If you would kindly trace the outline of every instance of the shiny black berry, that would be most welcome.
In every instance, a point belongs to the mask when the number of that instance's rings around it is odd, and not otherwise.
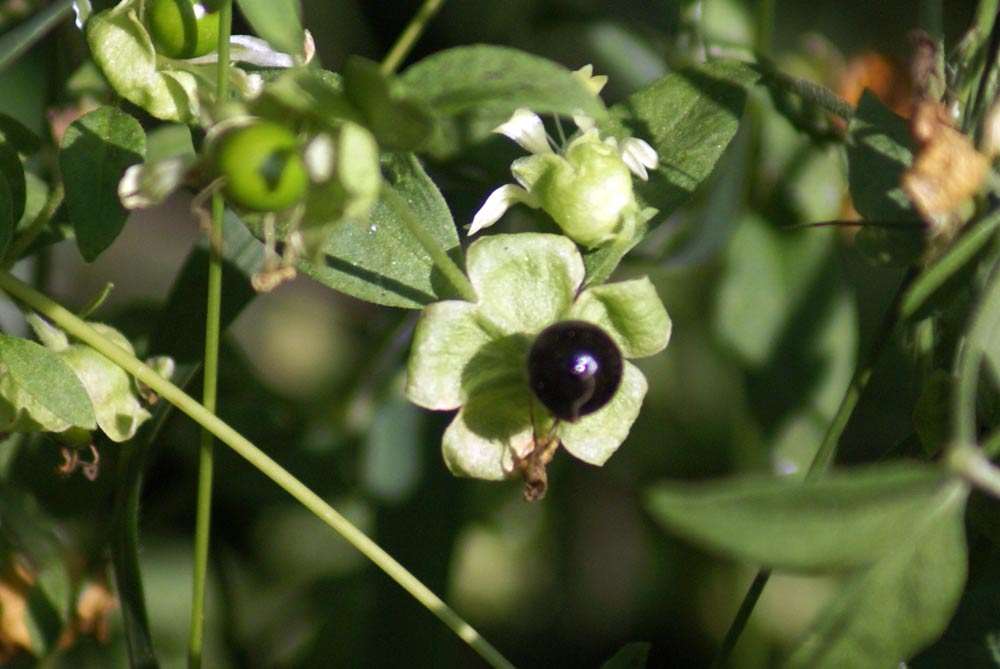
[[[591,323],[583,321],[563,321],[548,327],[539,334],[532,346],[528,356],[529,385],[544,406],[556,417],[571,422],[600,409],[610,401],[620,385],[623,368],[622,355],[613,341],[602,329]]]

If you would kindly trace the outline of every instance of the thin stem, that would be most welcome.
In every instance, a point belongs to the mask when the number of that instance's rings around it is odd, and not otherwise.
[[[711,669],[723,669],[728,661],[735,646],[747,623],[758,600],[771,575],[770,570],[758,570],[729,628],[711,665]]]
[[[954,371],[956,383],[952,397],[951,415],[952,435],[951,443],[956,446],[976,444],[977,432],[976,401],[979,378],[985,350],[995,338],[1000,324],[1000,267],[995,267],[979,300],[971,324],[956,359]]]
[[[381,72],[387,75],[395,72],[426,28],[430,21],[443,5],[445,0],[425,0],[421,7],[401,34],[381,64]]]
[[[786,74],[775,67],[766,58],[754,65],[766,79],[776,87],[789,92],[814,105],[847,121],[853,118],[855,109],[852,105],[840,97],[831,89],[809,81]]]
[[[775,6],[775,0],[757,0],[757,7],[755,24],[756,28],[756,33],[754,39],[754,48],[757,53],[765,57],[770,55],[772,43],[772,36],[774,24]]]
[[[805,475],[804,482],[814,481],[822,475],[834,458],[840,437],[870,378],[873,368],[893,334],[898,324],[902,322],[900,306],[914,275],[912,271],[901,283],[865,357],[860,360],[849,385],[818,449]],[[725,666],[757,603],[770,576],[770,571],[761,569],[748,589],[716,655],[712,667],[719,668]]]
[[[440,243],[427,232],[408,205],[398,193],[390,187],[385,187],[383,191],[383,195],[392,209],[397,213],[409,232],[421,245],[434,263],[463,299],[470,302],[476,302],[478,298],[474,289],[468,279],[459,267],[454,263]]]
[[[128,352],[109,341],[68,310],[7,272],[0,272],[0,289],[33,309],[74,337],[97,351],[179,409],[250,463],[338,533],[450,628],[493,667],[510,668],[514,666],[461,617],[377,544],[304,484],[244,437],[179,388],[162,377]]]
[[[188,656],[190,669],[201,668],[203,654],[206,590],[209,554],[214,462],[214,438],[212,433],[203,426],[200,438],[196,515],[194,546],[193,585]],[[212,194],[212,217],[209,234],[209,263],[207,285],[205,343],[203,383],[203,406],[209,412],[215,414],[217,399],[219,346],[221,328],[223,218],[226,205],[220,192]],[[226,0],[219,9],[217,100],[224,100],[228,95],[229,46],[232,16],[232,0]]]

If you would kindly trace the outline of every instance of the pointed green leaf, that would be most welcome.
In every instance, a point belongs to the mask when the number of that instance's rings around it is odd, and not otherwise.
[[[301,19],[301,7],[298,0],[237,0],[240,9],[255,32],[277,49],[287,54],[298,55],[302,53],[304,45],[304,35]]]
[[[918,218],[900,184],[903,171],[909,167],[913,159],[912,141],[907,123],[882,104],[874,94],[866,90],[858,104],[856,112],[849,124],[847,134],[847,150],[850,192],[855,208],[868,221],[916,221]]]
[[[441,124],[438,132],[431,140],[429,151],[439,157],[444,157],[467,145],[477,143],[488,137],[493,128],[506,121],[517,108],[526,107],[539,114],[558,114],[570,116],[579,111],[601,121],[607,113],[602,100],[590,91],[582,80],[564,67],[546,59],[514,49],[487,45],[455,47],[439,52],[415,64],[402,73],[401,79],[415,95],[420,96],[436,113]]]
[[[335,226],[326,245],[325,263],[321,265],[302,261],[297,265],[301,271],[326,286],[364,300],[389,306],[418,308],[450,295],[451,287],[436,270],[430,257],[409,231],[397,213],[381,198],[374,208],[368,220],[346,221]],[[386,158],[383,165],[387,182],[383,187],[395,189],[433,238],[454,257],[460,252],[458,236],[448,207],[441,194],[412,154],[395,154]]]
[[[30,155],[39,151],[41,147],[41,140],[35,133],[16,119],[4,113],[0,113],[0,135],[16,149],[16,151],[22,154]]]
[[[85,389],[70,367],[55,353],[29,340],[0,334],[0,363],[6,367],[6,373],[0,375],[3,379],[2,398],[10,403],[13,399],[9,393],[11,386],[15,387],[19,396],[26,399],[34,406],[40,407],[56,423],[51,425],[41,416],[32,416],[44,429],[61,431],[72,425],[91,430],[97,426],[93,407]],[[24,403],[15,403],[15,409],[25,408]],[[4,407],[0,407],[0,415],[5,414]],[[9,426],[3,425],[0,429],[7,430]],[[26,409],[31,412],[31,406]]]
[[[647,502],[653,517],[667,528],[695,542],[747,562],[768,567],[807,570],[837,569],[864,564],[885,554],[907,539],[913,525],[954,495],[957,483],[938,467],[913,464],[889,464],[836,472],[812,484],[786,478],[753,478],[702,483],[663,483],[652,488]]]
[[[145,134],[139,122],[128,114],[112,107],[102,107],[78,119],[65,132],[60,151],[60,165],[64,181],[69,215],[75,231],[79,249],[85,260],[92,261],[112,243],[123,227],[128,215],[118,198],[118,183],[128,167],[142,161],[145,153]]]
[[[968,560],[963,519],[967,489],[958,483],[947,486],[949,490],[936,506],[927,508],[921,517],[911,519],[902,538],[879,559],[848,577],[808,631],[787,662],[786,669],[838,669],[844,667],[857,667],[894,669],[943,633],[954,612],[965,583]]]
[[[849,187],[854,206],[864,219],[873,224],[862,227],[855,240],[860,252],[877,264],[895,266],[908,266],[921,254],[924,244],[923,227],[908,197],[900,185],[903,172],[911,165],[913,158],[912,141],[907,123],[887,108],[869,91],[865,91],[848,126],[847,145]]]
[[[689,199],[695,190],[711,173],[738,130],[745,106],[748,90],[759,78],[759,73],[744,63],[720,60],[672,72],[611,108],[612,122],[601,130],[620,137],[634,136],[649,142],[659,155],[659,166],[651,173],[649,182],[636,184],[637,194],[644,203],[659,210],[657,220],[662,220]]]

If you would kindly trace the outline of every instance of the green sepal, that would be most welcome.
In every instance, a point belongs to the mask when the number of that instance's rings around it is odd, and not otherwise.
[[[137,16],[135,0],[124,0],[114,7],[91,16],[86,25],[86,37],[92,56],[116,92],[157,118],[169,121],[187,122],[196,117],[199,109],[199,101],[197,79],[189,72],[159,69],[155,48],[147,31]]]
[[[29,315],[28,320],[39,339],[50,350],[54,352],[70,367],[84,387],[94,408],[97,425],[112,441],[123,442],[133,437],[141,424],[151,417],[140,401],[131,377],[123,370],[95,350],[82,343],[72,343],[63,331],[34,315]],[[134,349],[126,337],[112,327],[99,323],[90,323],[91,327],[112,343],[134,356]]]

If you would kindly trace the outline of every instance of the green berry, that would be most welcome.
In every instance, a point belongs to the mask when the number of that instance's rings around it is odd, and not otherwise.
[[[204,55],[214,50],[217,46],[219,29],[219,15],[217,3],[203,0],[152,0],[146,4],[146,23],[158,52],[170,58],[192,58]]]
[[[216,155],[216,170],[224,180],[224,193],[233,204],[249,210],[260,211],[279,211],[287,208],[302,198],[308,188],[309,178],[300,155],[296,135],[286,127],[270,121],[261,121],[233,129],[221,136]]]

